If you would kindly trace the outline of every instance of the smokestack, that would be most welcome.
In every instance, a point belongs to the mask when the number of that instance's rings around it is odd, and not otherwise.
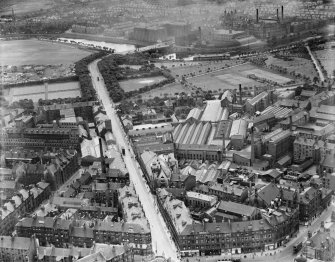
[[[251,130],[251,166],[253,166],[253,164],[255,161],[254,145],[254,128],[252,125]]]
[[[102,170],[102,174],[103,172],[105,175],[106,171],[105,161],[104,157],[102,143],[102,138],[99,138],[100,155],[100,157]]]
[[[284,19],[284,7],[282,4],[281,9],[281,16],[283,22]]]
[[[259,11],[260,10],[256,9],[256,23],[260,22],[259,21]]]
[[[48,100],[48,82],[46,81],[44,81],[45,91],[45,100]]]
[[[281,20],[279,18],[279,9],[277,7],[276,11],[277,17],[277,21]]]
[[[242,86],[243,85],[239,84],[239,91],[240,95],[239,93],[240,97],[240,105],[242,105]]]

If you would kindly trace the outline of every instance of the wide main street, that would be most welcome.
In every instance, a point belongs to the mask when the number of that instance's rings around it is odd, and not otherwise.
[[[99,70],[97,64],[101,60],[96,60],[89,65],[89,69],[92,79],[93,85],[97,92],[97,94],[103,105],[106,111],[107,116],[109,117],[112,123],[112,131],[119,146],[125,148],[126,152],[124,159],[130,178],[134,185],[145,213],[150,225],[152,238],[153,250],[155,254],[160,256],[162,255],[166,258],[171,258],[172,261],[179,261],[177,248],[172,240],[163,218],[156,208],[153,195],[150,193],[149,188],[144,178],[141,170],[135,158],[127,136],[124,131],[114,108],[114,104],[110,98]]]

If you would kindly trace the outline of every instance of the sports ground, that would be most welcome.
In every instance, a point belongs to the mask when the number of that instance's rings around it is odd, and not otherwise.
[[[158,83],[166,79],[162,76],[156,76],[158,77],[139,78],[122,81],[119,82],[120,85],[122,89],[126,92],[137,90],[145,86],[149,86],[153,84]]]
[[[202,75],[187,79],[188,82],[192,84],[205,90],[211,90],[238,89],[240,83],[244,89],[251,89],[255,86],[264,86],[265,84],[256,81],[252,79],[248,78],[248,75],[255,75],[260,78],[264,78],[273,81],[275,81],[282,84],[290,81],[291,79],[282,76],[265,70],[257,67],[249,63],[245,64],[239,65],[233,67],[215,72]]]
[[[59,64],[72,64],[77,61],[84,57],[88,56],[90,52],[69,45],[46,41],[42,41],[35,39],[31,39],[27,40],[14,40],[8,41],[0,40],[0,66],[9,65],[36,65]]]

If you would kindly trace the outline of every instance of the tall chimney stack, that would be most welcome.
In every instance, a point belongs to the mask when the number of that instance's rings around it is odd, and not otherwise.
[[[254,161],[255,163],[255,159],[254,144],[254,126],[252,126],[251,129],[251,166],[253,166]]]
[[[283,22],[284,19],[284,7],[282,4],[281,9],[281,16]]]
[[[44,81],[45,91],[45,100],[48,100],[48,84],[47,80]]]
[[[99,138],[100,155],[100,157],[102,170],[102,174],[103,172],[105,175],[106,171],[106,168],[104,156],[103,151],[102,142],[102,138]]]
[[[242,105],[242,86],[243,85],[239,84],[239,91],[240,95],[239,93],[240,99],[240,105]]]
[[[278,8],[276,9],[277,21],[281,20],[279,18],[279,9]]]
[[[256,9],[256,23],[260,22],[259,21],[259,11],[260,10]]]

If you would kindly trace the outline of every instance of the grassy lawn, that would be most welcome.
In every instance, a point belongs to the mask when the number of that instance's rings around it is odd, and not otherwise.
[[[331,48],[331,46],[335,46],[335,42],[330,42],[326,44],[325,50],[319,50],[314,52],[316,56],[324,67],[328,74],[328,76],[332,76],[333,72],[335,69],[335,49],[333,48]]]
[[[188,82],[192,84],[205,90],[213,90],[211,91],[222,89],[220,90],[229,89],[238,89],[240,83],[243,87],[264,86],[264,84],[258,82],[248,78],[247,75],[250,74],[250,70],[262,70],[251,64],[243,64],[230,68],[200,76],[187,79]]]
[[[287,68],[288,72],[290,72],[294,71],[303,75],[309,76],[312,80],[316,75],[318,78],[318,74],[314,68],[313,65],[312,61],[303,58],[293,57],[293,61],[285,61],[281,59],[274,58],[273,56],[269,56],[267,61],[266,62],[267,65],[273,64],[279,66]]]
[[[174,65],[176,66],[172,67],[169,67],[173,76],[181,78],[182,75],[186,75],[186,77],[189,77],[192,73],[196,74],[200,74],[206,72],[208,69],[213,70],[217,70],[228,67],[234,66],[243,62],[244,61],[230,60],[225,60],[221,61],[203,61],[188,63],[179,63]],[[182,66],[179,65],[182,64]]]
[[[34,85],[32,86],[18,87],[10,88],[9,93],[8,91],[7,97],[10,102],[17,101],[23,99],[31,99],[36,103],[40,98],[45,99],[45,85]],[[79,82],[73,81],[72,82],[58,83],[48,84],[48,99],[52,99],[81,96],[80,88],[79,86]]]
[[[45,41],[40,41],[36,39],[30,39],[27,40],[0,41],[0,65],[29,65],[36,64],[34,65],[53,64],[71,64],[90,54],[90,52],[71,46],[63,44]]]
[[[122,81],[119,82],[120,85],[122,89],[126,92],[137,90],[145,86],[148,86],[153,84],[158,83],[166,79],[166,78],[162,76],[158,76],[156,77],[140,78]]]
[[[190,93],[190,90],[182,86],[181,84],[177,83],[171,83],[160,88],[154,89],[145,93],[141,94],[140,93],[141,98],[145,100],[154,98],[155,97],[171,97],[175,95],[175,93],[182,93],[180,92]],[[135,97],[131,99],[136,100],[138,99],[138,96],[135,96]]]

